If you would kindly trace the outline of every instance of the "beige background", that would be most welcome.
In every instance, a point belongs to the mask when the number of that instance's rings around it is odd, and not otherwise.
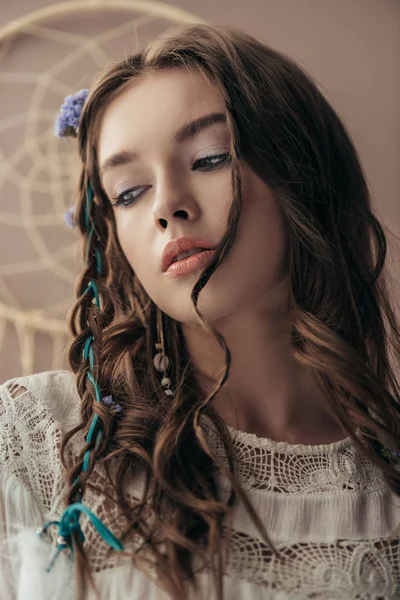
[[[76,160],[74,140],[58,140],[52,136],[53,119],[65,95],[88,86],[95,71],[111,58],[142,45],[155,34],[182,19],[202,20],[241,28],[294,58],[316,78],[321,89],[348,127],[358,150],[370,185],[375,209],[384,224],[397,237],[400,233],[399,182],[400,146],[400,2],[396,0],[226,0],[177,0],[173,3],[139,3],[125,1],[130,10],[120,11],[115,3],[112,12],[99,7],[90,13],[71,13],[53,17],[34,29],[21,26],[27,16],[50,5],[46,0],[20,0],[3,4],[0,9],[0,28],[17,19],[20,24],[18,34],[6,42],[0,40],[0,381],[23,374],[64,366],[65,316],[73,298],[74,282],[79,269],[76,232],[64,226],[63,213],[73,201],[73,191],[76,184]],[[395,278],[399,279],[399,251],[389,236],[390,267]],[[69,2],[70,10],[79,3]]]

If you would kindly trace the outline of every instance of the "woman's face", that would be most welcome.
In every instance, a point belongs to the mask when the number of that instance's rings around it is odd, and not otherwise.
[[[232,198],[230,162],[226,158],[229,148],[228,128],[221,118],[183,138],[176,135],[183,126],[206,115],[226,115],[225,101],[220,91],[200,73],[183,69],[174,69],[148,74],[135,82],[108,106],[101,122],[98,153],[102,185],[113,207],[119,241],[129,263],[149,296],[170,317],[188,325],[195,324],[190,293],[205,266],[194,272],[173,278],[161,268],[161,257],[166,244],[183,236],[201,237],[216,246],[225,232]],[[243,205],[237,236],[231,251],[199,295],[198,309],[212,322],[254,308],[276,309],[278,294],[272,293],[279,284],[287,285],[286,230],[283,213],[271,190],[255,173],[245,161],[240,160]],[[124,160],[109,160],[115,155],[125,151]]]

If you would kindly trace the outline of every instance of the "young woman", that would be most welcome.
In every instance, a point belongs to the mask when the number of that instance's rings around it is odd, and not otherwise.
[[[69,353],[71,371],[47,372],[8,381],[1,387],[1,471],[0,504],[3,529],[1,598],[202,599],[254,600],[259,599],[400,598],[399,545],[396,527],[400,520],[399,427],[399,383],[394,372],[400,358],[400,331],[389,295],[385,271],[386,241],[382,226],[372,212],[369,190],[349,134],[312,79],[289,58],[242,33],[225,28],[194,25],[158,38],[144,51],[112,65],[89,89],[67,99],[58,133],[77,135],[82,165],[79,196],[74,217],[83,236],[85,266],[77,286],[77,300],[70,319],[73,340]]]

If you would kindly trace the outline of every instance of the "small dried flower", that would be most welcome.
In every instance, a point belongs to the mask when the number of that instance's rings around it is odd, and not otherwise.
[[[105,406],[111,407],[113,404],[113,399],[111,395],[110,395],[102,398],[102,401]]]
[[[76,225],[75,217],[74,216],[75,210],[75,206],[73,205],[65,212],[64,216],[64,220],[67,226],[73,229]]]
[[[389,459],[398,458],[400,457],[400,453],[399,451],[395,451],[388,448],[383,448],[381,452],[381,454],[385,457]]]
[[[69,137],[77,137],[77,131],[83,106],[89,93],[89,89],[82,89],[74,94],[67,96],[64,101],[56,118],[54,129],[54,135],[60,138]]]
[[[109,396],[104,396],[102,399],[102,403],[106,406],[111,409],[116,413],[120,413],[122,410],[120,405],[114,402],[112,395],[107,395]]]

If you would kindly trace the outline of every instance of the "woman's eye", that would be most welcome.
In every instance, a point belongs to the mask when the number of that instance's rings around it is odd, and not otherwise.
[[[138,190],[143,190],[143,188],[134,188],[129,190],[125,190],[114,198],[115,202],[114,201],[113,206],[120,207],[118,206],[126,207],[130,206],[140,195],[141,191],[135,195]]]
[[[193,164],[192,169],[193,170],[211,171],[221,167],[229,163],[231,159],[229,151],[225,153],[216,155],[209,155],[198,160]],[[115,207],[128,207],[134,203],[141,194],[145,188],[141,186],[142,187],[125,190],[113,198],[114,201],[112,205]]]
[[[192,170],[196,170],[199,168],[204,171],[211,170],[219,167],[229,163],[231,158],[229,152],[224,153],[216,155],[209,155],[198,160],[193,164]]]

